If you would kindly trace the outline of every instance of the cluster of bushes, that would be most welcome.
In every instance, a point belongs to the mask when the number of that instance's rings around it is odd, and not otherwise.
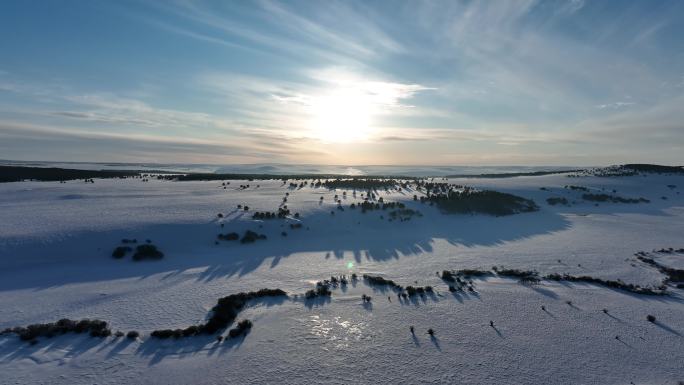
[[[112,253],[112,257],[118,259],[122,258],[128,253],[132,251],[132,248],[128,246],[117,246]]]
[[[329,288],[329,285],[322,282],[318,282],[317,285],[316,289],[311,289],[307,291],[304,295],[306,299],[313,299],[319,297],[327,297],[331,296],[332,293]]]
[[[290,226],[291,229],[299,229],[303,227],[302,223],[291,223]]]
[[[229,241],[238,240],[240,237],[238,233],[236,232],[229,232],[231,233],[222,234],[218,234],[218,239],[221,240]]]
[[[605,194],[583,194],[582,197],[584,200],[598,202],[626,203],[636,204],[637,203],[647,203],[651,201],[642,197],[637,199],[631,198],[626,198]]]
[[[365,281],[372,285],[384,286],[388,286],[396,290],[400,291],[404,290],[402,286],[395,283],[394,281],[386,279],[380,276],[375,276],[364,274],[363,277]]]
[[[668,277],[662,282],[665,284],[672,282],[678,283],[676,288],[684,288],[684,269],[677,269],[666,266],[656,262],[653,258],[649,257],[647,253],[642,251],[635,254],[639,260],[656,268],[662,273]],[[661,249],[656,252],[664,253],[672,253],[676,252],[679,253],[684,252],[684,249],[677,249],[670,248],[666,249]]]
[[[42,337],[51,338],[55,336],[67,333],[87,333],[94,337],[106,337],[112,334],[108,326],[107,322],[95,319],[95,320],[84,319],[80,320],[61,319],[54,323],[34,324],[23,327],[17,327],[5,329],[1,334],[6,334],[13,333],[19,336],[21,340],[28,341],[34,340],[38,337]]]
[[[364,274],[363,277],[366,282],[371,285],[387,286],[401,293],[397,294],[405,298],[416,295],[416,294],[423,295],[426,293],[431,293],[435,290],[430,286],[420,287],[408,286],[404,287],[392,281],[379,276],[375,276]]]
[[[469,188],[465,188],[462,190],[450,190],[446,193],[424,196],[420,198],[421,203],[428,202],[436,204],[443,212],[450,213],[483,213],[493,215],[509,215],[524,212],[530,212],[538,210],[538,206],[531,200],[511,194],[488,190],[476,190]]]
[[[537,271],[529,271],[513,269],[505,269],[501,268],[493,267],[493,269],[499,276],[517,278],[521,284],[536,284],[540,282],[540,279]]]
[[[551,197],[546,200],[549,205],[555,205],[559,204],[568,205],[569,203],[567,199],[563,197]]]
[[[211,316],[207,322],[203,324],[190,326],[184,329],[170,329],[156,330],[151,333],[152,337],[164,339],[172,337],[175,338],[187,337],[202,334],[213,334],[224,329],[235,320],[238,314],[246,305],[248,301],[261,298],[285,296],[287,295],[283,290],[277,289],[262,289],[255,292],[239,293],[220,298],[215,306],[213,307]]]
[[[229,337],[231,338],[235,338],[237,337],[246,335],[251,330],[252,326],[252,322],[249,320],[245,319],[245,320],[240,321],[235,328],[229,330]]]
[[[444,270],[440,273],[437,273],[443,281],[449,283],[449,292],[456,292],[466,291],[475,292],[473,281],[469,278],[489,275],[493,274],[489,271],[470,269],[463,269],[455,271]]]
[[[669,248],[662,248],[658,250],[656,250],[656,252],[661,253],[665,253],[669,254],[674,253],[684,253],[684,248],[675,249],[671,247]]]
[[[163,258],[164,254],[156,248],[158,247],[148,243],[152,241],[147,240],[148,244],[139,245],[135,248],[135,252],[133,255],[133,260],[138,261],[142,260],[149,259],[155,260]],[[129,246],[118,246],[113,250],[112,255],[113,258],[120,259],[127,255],[129,253],[133,251],[133,248]],[[121,243],[128,244],[132,244],[137,243],[137,240],[133,239],[123,239]]]
[[[361,209],[364,214],[367,211],[377,210],[398,209],[405,209],[405,205],[400,202],[387,202],[387,203],[380,201],[376,203],[371,202],[366,200],[361,203],[357,205],[357,204],[353,203],[350,205],[350,209],[356,209],[357,207]]]
[[[397,220],[404,221],[409,220],[414,216],[422,216],[422,215],[419,211],[411,209],[396,209],[398,210],[394,210],[389,213],[390,219],[390,220],[394,220],[399,219]]]
[[[406,294],[409,296],[419,295],[423,295],[427,293],[433,293],[433,289],[431,286],[419,287],[410,286],[406,286],[405,291],[406,289]]]
[[[133,256],[133,260],[137,261],[146,260],[157,260],[163,258],[164,254],[158,250],[156,246],[151,244],[138,245]]]
[[[586,187],[582,186],[569,185],[567,185],[563,188],[578,191],[582,191],[587,192],[590,190]]]
[[[253,219],[262,219],[260,220],[269,219],[283,219],[290,215],[290,210],[286,208],[288,207],[286,206],[279,208],[277,213],[275,212],[255,212],[253,215]]]
[[[249,243],[253,243],[257,240],[263,240],[267,239],[267,236],[263,234],[259,234],[253,231],[249,230],[248,229],[240,240],[240,242],[244,244]]]
[[[554,273],[546,276],[545,278],[549,280],[573,282],[581,282],[599,285],[615,289],[618,289],[637,294],[654,295],[662,295],[666,294],[664,286],[654,289],[632,284],[627,284],[619,280],[615,281],[611,280],[605,280],[598,278],[587,276],[574,276],[566,274],[561,275],[561,274]]]
[[[372,190],[390,188],[396,186],[399,182],[393,179],[372,179],[353,178],[351,179],[337,179],[327,180],[321,183],[321,185],[330,189],[345,189],[343,188],[350,189]]]

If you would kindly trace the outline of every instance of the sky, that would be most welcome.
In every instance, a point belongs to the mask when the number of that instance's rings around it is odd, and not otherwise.
[[[637,162],[684,164],[684,2],[679,0],[437,1],[144,1],[8,0],[0,2],[0,159],[18,160],[241,164],[273,163],[359,165],[604,165]]]

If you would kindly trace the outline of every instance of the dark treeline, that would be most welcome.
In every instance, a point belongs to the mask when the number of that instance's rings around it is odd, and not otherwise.
[[[436,204],[443,211],[449,213],[483,213],[493,215],[509,215],[524,212],[538,211],[538,207],[534,201],[511,194],[488,190],[477,190],[466,188],[463,190],[450,190],[445,193],[434,194],[419,198],[421,202],[428,202]]]
[[[118,178],[135,177],[142,174],[138,171],[102,170],[84,170],[57,168],[27,167],[17,166],[0,166],[0,183],[7,182],[16,182],[25,180],[48,181],[63,181],[83,179],[102,178]]]
[[[183,181],[198,181],[221,180],[246,180],[250,181],[255,180],[307,180],[330,179],[359,180],[384,179],[399,179],[414,180],[417,178],[405,176],[389,176],[375,175],[353,176],[337,174],[256,174],[244,173],[246,174],[234,173],[225,174],[223,173],[189,173],[191,174],[169,175],[164,175],[159,177],[165,179]]]
[[[235,319],[240,311],[245,307],[248,301],[268,297],[278,297],[287,296],[285,291],[278,289],[262,289],[255,292],[239,293],[220,298],[217,303],[212,309],[212,314],[206,323],[197,325],[193,325],[183,329],[168,329],[156,330],[151,333],[151,337],[161,338],[163,339],[172,337],[176,338],[187,337],[202,334],[213,334],[228,327]],[[245,331],[247,324],[243,324],[242,327],[237,327],[240,332]],[[251,321],[248,326],[251,327]]]
[[[625,164],[623,165],[615,165],[606,167],[592,168],[581,170],[574,174],[570,175],[572,177],[584,177],[588,176],[609,177],[621,177],[634,176],[643,173],[668,174],[684,174],[684,166],[671,166],[652,164]]]
[[[651,164],[626,164],[621,167],[627,169],[632,170],[636,172],[660,173],[684,174],[684,166],[671,166]]]
[[[62,319],[54,323],[34,324],[23,327],[8,328],[4,330],[0,334],[6,334],[13,333],[19,336],[21,340],[28,341],[33,341],[38,337],[44,337],[49,338],[68,333],[87,333],[94,337],[106,337],[112,334],[108,326],[107,322],[95,319],[91,320],[87,319],[79,320]]]
[[[528,172],[506,173],[500,173],[478,174],[473,175],[465,174],[449,175],[445,177],[449,178],[505,178],[527,176],[540,176],[556,174],[568,173],[579,172],[584,170],[582,169],[575,169],[571,170],[556,170],[542,171]]]
[[[640,198],[626,198],[605,194],[583,194],[582,197],[584,200],[598,202],[626,203],[636,204],[637,203],[649,203],[650,201],[642,197]]]
[[[400,184],[401,182],[394,179],[380,179],[365,177],[367,178],[353,178],[335,179],[322,182],[322,186],[332,189],[337,188],[341,188],[365,190],[385,189],[394,187]]]

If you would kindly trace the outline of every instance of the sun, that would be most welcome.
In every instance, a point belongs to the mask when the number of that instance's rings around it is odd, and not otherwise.
[[[364,93],[354,88],[338,88],[314,98],[310,105],[310,113],[311,117],[310,124],[313,135],[324,142],[343,143],[355,142],[366,139],[371,132],[372,103]]]

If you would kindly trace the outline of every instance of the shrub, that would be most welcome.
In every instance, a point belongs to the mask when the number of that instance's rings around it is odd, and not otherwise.
[[[61,319],[55,323],[33,324],[23,327],[16,327],[7,329],[2,333],[13,333],[18,335],[21,340],[28,341],[34,340],[38,337],[45,337],[50,338],[61,334],[70,333],[87,333],[92,336],[97,337],[105,337],[111,335],[111,331],[108,327],[107,322],[95,319],[95,320],[85,319],[78,321],[67,319]]]
[[[551,197],[546,200],[549,205],[554,205],[559,204],[568,205],[568,203],[569,203],[567,199],[563,197]]]
[[[132,339],[137,339],[139,336],[139,332],[135,331],[129,331],[126,335],[127,338]]]
[[[257,240],[262,240],[268,238],[263,234],[259,234],[253,231],[249,230],[247,230],[240,241],[240,242],[244,244],[247,243],[253,243]]]
[[[331,296],[332,292],[330,290],[327,285],[317,285],[319,286],[315,289],[308,290],[305,294],[305,298],[307,299],[311,299],[319,297],[327,296]]]
[[[604,286],[609,288],[618,289],[637,294],[652,295],[665,295],[666,291],[662,289],[657,290],[632,284],[625,283],[619,280],[615,281],[602,279],[588,276],[573,276],[566,274],[562,275],[556,273],[545,276],[546,279],[557,281],[582,282]]]
[[[147,244],[143,245],[136,246],[136,251],[133,256],[133,260],[138,261],[147,259],[156,260],[163,258],[164,254],[158,250],[156,246],[151,244]]]
[[[647,320],[652,323],[655,323],[656,319],[656,317],[652,315],[647,315]]]
[[[584,200],[598,202],[626,203],[636,204],[637,203],[646,203],[650,202],[648,199],[642,198],[635,199],[631,198],[625,198],[617,196],[614,196],[606,194],[583,194],[582,197]]]
[[[399,290],[403,289],[401,285],[396,284],[394,281],[385,279],[385,278],[378,276],[371,276],[373,275],[364,274],[363,277],[368,283],[372,285],[389,286],[392,288]]]
[[[224,234],[220,234],[218,235],[218,239],[221,240],[230,241],[237,240],[240,238],[238,233],[236,232],[229,232],[231,233]]]
[[[123,258],[127,253],[132,251],[132,248],[128,246],[118,246],[120,247],[116,247],[112,253],[112,257],[118,259]]]
[[[235,328],[234,328],[229,331],[229,337],[231,338],[235,338],[241,336],[246,335],[252,327],[252,322],[249,320],[245,319],[245,320],[239,322]]]

